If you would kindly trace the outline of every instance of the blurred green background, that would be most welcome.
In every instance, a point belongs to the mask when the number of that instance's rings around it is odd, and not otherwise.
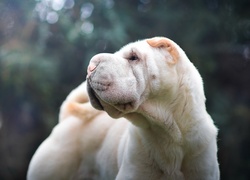
[[[113,52],[129,42],[155,36],[165,36],[177,42],[185,51],[190,59],[199,70],[204,80],[205,91],[207,99],[207,108],[220,131],[218,141],[219,149],[218,153],[222,180],[245,180],[250,179],[250,0],[233,1],[207,0],[156,0],[128,0],[124,1],[110,0],[0,0],[0,180],[6,180],[25,179],[28,164],[34,152],[38,146],[48,135],[57,122],[60,105],[70,91],[84,80],[86,76],[86,67],[91,57],[100,52]]]

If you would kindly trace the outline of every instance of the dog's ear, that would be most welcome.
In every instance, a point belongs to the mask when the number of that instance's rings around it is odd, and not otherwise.
[[[163,37],[153,37],[155,38],[147,39],[146,42],[151,46],[157,48],[164,48],[169,52],[173,59],[171,62],[168,63],[172,64],[176,64],[178,60],[179,56],[178,50],[177,49],[174,44],[170,39]]]

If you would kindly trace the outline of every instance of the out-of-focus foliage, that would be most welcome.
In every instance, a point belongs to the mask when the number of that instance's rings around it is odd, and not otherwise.
[[[144,38],[155,36],[165,36],[171,38],[183,48],[191,60],[198,68],[204,80],[208,110],[219,129],[219,159],[221,166],[221,179],[249,179],[250,175],[250,130],[250,17],[250,0],[232,1],[205,0],[201,1],[191,0],[186,1],[174,0],[128,0],[124,1],[110,0],[32,0],[25,1],[14,0],[0,0],[0,179],[25,179],[28,163],[35,150],[41,142],[50,132],[56,123],[60,105],[70,91],[85,79],[86,73],[86,67],[90,58],[100,52],[113,52],[129,42]]]

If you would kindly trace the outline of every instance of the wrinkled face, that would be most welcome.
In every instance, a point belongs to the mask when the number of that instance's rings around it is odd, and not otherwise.
[[[171,41],[165,38],[151,38],[153,39],[144,40],[129,44],[121,49],[121,50],[113,54],[98,54],[93,57],[90,62],[88,68],[87,83],[88,81],[88,91],[91,103],[96,109],[104,110],[112,117],[117,118],[132,112],[136,112],[143,103],[151,98],[154,98],[171,89],[176,80],[176,72],[174,66],[177,56],[175,49]]]

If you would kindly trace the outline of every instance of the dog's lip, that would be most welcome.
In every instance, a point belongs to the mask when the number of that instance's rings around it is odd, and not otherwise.
[[[99,99],[97,94],[96,94],[94,90],[91,86],[89,79],[87,81],[87,88],[89,95],[90,100],[92,105],[97,109],[100,110],[104,110],[104,109]]]
[[[132,109],[134,105],[134,103],[135,102],[132,101],[128,102],[118,103],[114,104],[114,107],[120,111],[128,111],[128,108],[131,108]]]

